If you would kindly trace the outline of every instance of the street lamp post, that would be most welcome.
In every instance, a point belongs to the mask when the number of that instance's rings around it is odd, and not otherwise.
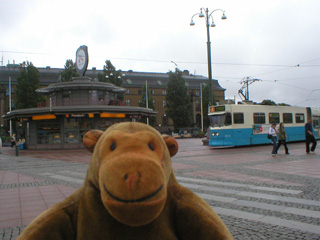
[[[221,18],[223,20],[227,19],[226,14],[225,16],[225,11],[221,9],[217,9],[213,10],[209,15],[209,11],[208,8],[204,9],[205,8],[200,8],[200,13],[197,13],[193,15],[191,19],[190,26],[194,26],[195,24],[193,20],[194,16],[199,15],[200,19],[201,18],[205,17],[206,22],[207,34],[207,52],[208,70],[209,90],[209,105],[210,107],[213,103],[212,88],[212,73],[211,54],[211,48],[210,35],[210,31],[209,26],[214,27],[216,26],[213,19],[212,14],[217,11],[222,11],[223,14]],[[211,19],[211,24],[209,24],[209,22]],[[202,11],[206,12],[205,13],[204,15]]]

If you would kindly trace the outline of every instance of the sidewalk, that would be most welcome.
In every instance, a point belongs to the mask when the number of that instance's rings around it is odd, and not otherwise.
[[[320,152],[306,155],[304,143],[289,144],[290,155],[284,155],[284,149],[280,147],[279,154],[274,159],[271,155],[271,145],[250,147],[221,149],[212,149],[202,145],[201,139],[178,139],[179,147],[179,152],[173,159],[173,164],[178,180],[204,198],[211,204],[225,222],[236,239],[263,239],[259,234],[269,235],[266,239],[320,239]],[[41,151],[27,150],[20,150],[19,156],[15,156],[15,149],[8,147],[4,147],[0,159],[0,239],[15,239],[28,223],[43,211],[66,198],[81,186],[86,173],[87,167],[91,154],[85,150],[45,150]],[[294,213],[283,213],[277,209],[284,204],[282,208]],[[299,214],[300,209],[307,209],[307,213]],[[269,223],[271,216],[277,218]],[[310,212],[319,213],[319,216],[315,216]],[[265,233],[265,229],[270,229],[270,233]],[[290,238],[285,238],[290,232]],[[276,227],[272,224],[276,221]]]

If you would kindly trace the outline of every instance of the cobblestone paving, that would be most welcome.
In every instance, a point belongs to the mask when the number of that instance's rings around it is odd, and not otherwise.
[[[206,146],[202,146],[201,139],[180,139],[179,144],[180,151],[173,159],[173,166],[179,182],[193,191],[206,200],[221,217],[236,239],[320,239],[320,153],[305,155],[304,143],[289,144],[290,155],[285,155],[282,148],[276,158],[271,157],[271,146],[264,146],[221,149],[211,149]],[[83,150],[70,152],[66,151],[47,152],[22,151],[19,157],[12,156],[10,149],[6,149],[0,157],[0,239],[15,239],[25,227],[42,209],[33,205],[39,204],[36,193],[43,199],[43,208],[45,209],[60,201],[81,186],[87,170],[87,166],[90,156]],[[15,206],[14,211],[8,210],[10,206]],[[22,205],[29,200],[26,206]]]

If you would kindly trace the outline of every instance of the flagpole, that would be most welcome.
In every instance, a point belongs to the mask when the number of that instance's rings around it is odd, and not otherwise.
[[[201,130],[203,133],[203,108],[202,93],[202,83],[200,83],[200,96],[201,110]]]
[[[148,108],[148,93],[147,80],[146,82],[146,97],[145,95],[146,101],[146,108]],[[147,117],[147,125],[149,125],[149,117]]]
[[[9,112],[11,112],[12,108],[12,102],[11,97],[12,99],[11,90],[11,77],[9,77],[9,90],[8,88],[9,96]],[[11,137],[13,133],[12,132],[12,120],[10,120],[10,135]]]

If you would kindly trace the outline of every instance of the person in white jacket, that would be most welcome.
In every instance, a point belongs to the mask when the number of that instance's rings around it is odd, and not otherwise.
[[[275,157],[277,152],[276,153],[277,149],[277,136],[278,132],[276,128],[276,124],[274,123],[272,123],[270,128],[269,131],[270,136],[271,134],[271,139],[273,143],[272,156]]]

